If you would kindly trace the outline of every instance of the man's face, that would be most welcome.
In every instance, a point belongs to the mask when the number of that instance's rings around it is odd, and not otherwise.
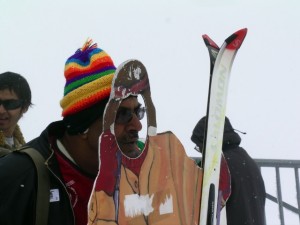
[[[9,89],[2,89],[4,90],[0,90],[0,130],[2,130],[7,137],[11,137],[16,126],[19,120],[22,116],[27,110],[27,107],[26,109],[22,108],[22,104],[17,100],[19,100],[17,96],[14,91],[10,91]]]
[[[122,152],[127,156],[133,158],[137,157],[141,152],[138,147],[137,143],[139,136],[138,132],[142,129],[142,125],[140,121],[144,115],[144,111],[137,99],[137,97],[129,97],[124,99],[120,105],[116,116],[115,127],[115,135],[119,146]]]
[[[92,150],[98,154],[98,149],[99,145],[98,143],[100,134],[101,135],[103,127],[102,129],[102,126],[103,120],[99,118],[100,119],[97,119],[92,123],[88,129],[87,135],[88,143]]]

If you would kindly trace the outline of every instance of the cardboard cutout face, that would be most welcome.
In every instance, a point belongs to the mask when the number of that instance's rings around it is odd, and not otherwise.
[[[147,72],[143,64],[136,60],[129,60],[119,66],[115,74],[111,95],[104,114],[103,132],[100,137],[99,145],[99,172],[94,184],[94,188],[90,197],[88,215],[89,219],[88,224],[166,224],[194,224],[198,222],[202,175],[201,169],[197,167],[193,160],[187,157],[180,141],[170,132],[157,135],[156,128],[155,109],[151,99],[150,87]],[[137,136],[141,128],[140,120],[141,106],[137,96],[142,96],[147,113],[147,135],[143,149],[138,154],[134,154],[132,150],[136,148]]]

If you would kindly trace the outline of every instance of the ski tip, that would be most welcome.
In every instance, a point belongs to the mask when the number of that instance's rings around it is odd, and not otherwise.
[[[202,37],[207,47],[208,46],[213,47],[213,48],[218,49],[219,49],[218,45],[207,35],[205,34],[203,35],[202,36]]]
[[[239,49],[242,44],[247,33],[247,28],[242,28],[244,29],[239,30],[228,37],[225,41],[227,44],[226,48],[229,49],[234,50]]]

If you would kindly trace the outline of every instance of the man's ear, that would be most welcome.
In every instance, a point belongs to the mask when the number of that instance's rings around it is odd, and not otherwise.
[[[23,115],[25,113],[27,112],[29,107],[28,106],[23,108],[22,109],[21,111]]]

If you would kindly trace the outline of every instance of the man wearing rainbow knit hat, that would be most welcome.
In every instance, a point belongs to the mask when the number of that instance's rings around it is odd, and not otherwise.
[[[112,60],[107,53],[88,40],[81,49],[79,49],[66,61],[64,74],[66,79],[64,91],[64,96],[60,102],[62,109],[63,120],[51,123],[38,137],[26,144],[34,148],[44,157],[50,182],[50,200],[48,214],[48,224],[80,225],[87,224],[87,206],[90,195],[99,167],[98,140],[102,130],[103,114],[110,95],[112,80],[116,69]],[[0,178],[1,182],[0,189],[0,224],[18,225],[23,224],[35,224],[36,220],[37,180],[36,170],[30,158],[23,154],[13,153],[0,160]],[[140,131],[141,125],[139,121],[142,117],[136,114],[135,125],[131,130]]]

